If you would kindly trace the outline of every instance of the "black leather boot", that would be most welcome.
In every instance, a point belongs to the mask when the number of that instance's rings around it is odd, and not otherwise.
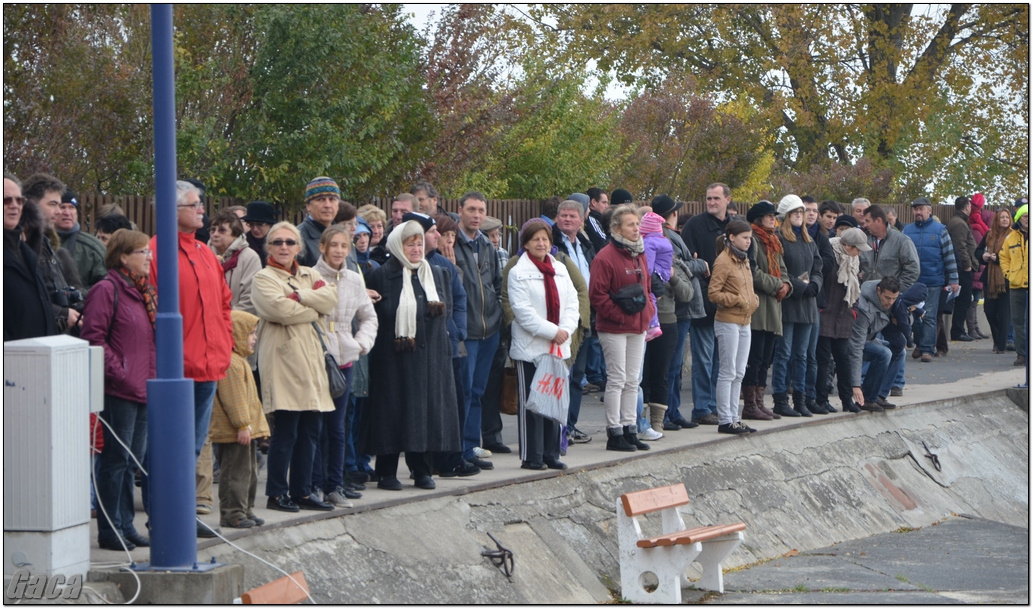
[[[650,446],[646,444],[637,438],[637,427],[634,425],[623,427],[623,436],[625,440],[639,450],[649,450]]]
[[[794,410],[804,417],[812,417],[813,415],[807,407],[805,403],[805,398],[803,393],[799,391],[793,391],[792,397]]]
[[[619,427],[617,428],[607,428],[607,433],[608,439],[606,449],[615,451],[632,452],[636,451],[636,447],[628,442],[624,434],[624,429]]]
[[[829,414],[827,410],[821,405],[817,403],[815,399],[810,398],[806,398],[805,402],[805,406],[808,410],[814,414],[825,415]]]
[[[774,393],[773,397],[775,405],[773,411],[776,414],[787,417],[800,417],[801,414],[792,409],[789,405],[788,395],[785,393]]]

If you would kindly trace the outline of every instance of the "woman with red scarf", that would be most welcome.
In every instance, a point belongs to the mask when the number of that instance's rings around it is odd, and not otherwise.
[[[509,302],[514,318],[511,341],[510,356],[517,364],[519,395],[518,433],[522,468],[531,470],[566,469],[566,465],[559,461],[561,423],[526,410],[525,405],[536,369],[535,360],[558,347],[562,359],[570,359],[570,338],[578,326],[579,318],[578,296],[565,265],[556,261],[552,254],[553,248],[551,227],[541,219],[535,217],[524,224],[520,233],[521,251],[518,261],[508,273],[507,286]]]
[[[148,246],[148,236],[140,232],[119,228],[108,240],[105,262],[109,274],[94,285],[87,295],[80,338],[104,349],[105,388],[104,408],[100,416],[107,424],[104,429],[104,447],[100,455],[96,484],[100,510],[98,514],[98,544],[101,549],[118,550],[149,546],[148,538],[138,533],[134,526],[134,467],[143,462],[147,437],[147,401],[146,380],[156,376],[155,325],[157,308],[155,290],[148,281],[152,253]],[[113,430],[122,442],[111,436]]]
[[[208,245],[213,250],[222,266],[227,283],[232,293],[231,309],[240,310],[255,314],[251,299],[252,282],[255,275],[262,267],[260,256],[250,247],[244,233],[244,228],[237,214],[227,210],[219,213],[212,218]]]

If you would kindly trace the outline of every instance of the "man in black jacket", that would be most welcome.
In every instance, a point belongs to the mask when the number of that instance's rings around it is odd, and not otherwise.
[[[596,252],[600,249],[608,242],[608,235],[605,230],[602,214],[610,207],[609,197],[606,192],[596,187],[587,190],[586,193],[589,198],[588,216],[585,222],[584,230],[590,240]]]
[[[728,221],[727,208],[731,200],[730,188],[724,183],[712,183],[706,190],[706,213],[698,214],[689,219],[682,230],[682,238],[688,249],[707,264],[707,270],[699,278],[706,316],[691,321],[690,336],[692,354],[692,387],[693,401],[692,422],[708,425],[718,425],[718,418],[716,412],[716,386],[718,354],[714,330],[716,307],[707,297],[711,271],[716,257],[716,238],[723,233]]]
[[[37,269],[37,256],[21,238],[20,224],[24,202],[20,182],[14,175],[4,173],[4,341],[32,338],[56,334],[57,330],[54,317],[51,313],[51,303]]]

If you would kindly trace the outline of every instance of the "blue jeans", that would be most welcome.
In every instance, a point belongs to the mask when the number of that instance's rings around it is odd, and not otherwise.
[[[467,339],[465,343],[468,355],[465,359],[466,367],[464,381],[464,391],[466,395],[466,413],[463,431],[463,457],[468,460],[474,459],[473,449],[480,446],[481,440],[481,400],[486,388],[492,364],[499,341],[499,331],[489,337],[479,340]]]
[[[195,441],[195,462],[200,453],[202,448],[207,440],[214,399],[217,388],[217,381],[194,381]]]
[[[587,341],[582,343],[571,367],[569,379],[569,398],[568,415],[566,426],[568,432],[576,426],[579,416],[580,409],[583,397],[583,382],[585,378],[587,362],[589,357],[589,351]]]
[[[357,451],[358,440],[360,432],[362,418],[368,398],[351,395],[349,407],[347,409],[345,429],[346,434],[345,455],[345,468],[348,473],[373,472],[370,466],[371,456]]]
[[[940,294],[943,290],[943,286],[927,287],[927,295],[924,307],[925,315],[921,322],[914,324],[915,341],[921,353],[932,355],[936,351],[935,346],[937,326],[937,317],[940,300]]]
[[[342,369],[349,387],[340,397],[333,399],[334,411],[322,413],[321,433],[316,448],[312,479],[313,485],[322,489],[328,494],[343,484],[343,479],[346,445],[346,424],[352,378],[352,367]]]
[[[716,414],[716,384],[717,372],[715,364],[717,360],[717,349],[714,331],[713,323],[700,325],[690,324],[691,371],[693,403],[692,418],[697,419],[709,414]]]
[[[814,324],[783,322],[783,333],[781,339],[776,342],[775,353],[772,368],[772,394],[783,394],[788,392],[790,384],[797,391],[803,392],[806,388],[807,364],[807,349],[810,344],[810,335],[815,328]]]
[[[593,333],[589,336],[585,338],[582,348],[588,348],[588,359],[586,363],[586,377],[588,381],[601,388],[605,388],[606,384],[606,367],[602,349],[598,339],[597,334]]]
[[[903,349],[894,355],[889,348],[880,341],[870,341],[865,344],[863,352],[863,361],[868,363],[868,370],[862,381],[862,391],[866,401],[874,401],[880,397],[884,398],[888,395],[897,371],[904,356]]]
[[[124,537],[137,534],[133,522],[135,513],[133,496],[135,463],[128,453],[112,435],[112,431],[105,426],[104,431],[105,441],[99,464],[96,483],[98,498],[111,521],[110,525],[102,513],[97,514],[98,540],[116,543],[119,536]],[[143,464],[147,443],[147,405],[126,400],[105,394],[103,411],[100,415],[111,427],[114,432],[129,448],[139,461]]]
[[[679,410],[681,403],[682,368],[684,363],[684,348],[691,324],[691,320],[686,319],[677,321],[677,332],[674,352],[668,373],[668,408],[665,414],[665,421],[677,421],[683,418]]]
[[[819,323],[811,324],[810,339],[808,345],[806,356],[805,393],[806,397],[811,400],[816,400],[817,372],[817,357],[816,353],[819,334]]]

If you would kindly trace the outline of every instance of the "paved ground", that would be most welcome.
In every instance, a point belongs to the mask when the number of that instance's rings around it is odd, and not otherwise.
[[[1029,604],[1029,530],[974,518],[956,517],[920,530],[902,530],[769,561],[759,565],[725,574],[725,595],[689,593],[687,601],[711,604],[893,604]]]
[[[966,395],[974,395],[1011,387],[1024,380],[1025,369],[1013,367],[1014,353],[994,355],[989,339],[967,343],[952,343],[949,356],[924,365],[910,358],[907,363],[907,384],[903,397],[892,400],[901,406]],[[554,472],[534,472],[520,469],[520,459],[515,453],[492,457],[496,469],[468,478],[436,478],[438,490],[424,491],[407,484],[401,492],[383,491],[371,486],[352,508],[326,513],[303,511],[297,514],[289,514],[265,509],[264,485],[265,471],[261,471],[256,512],[271,525],[288,526],[294,522],[308,521],[448,495],[460,494],[550,476]],[[621,460],[625,454],[606,451],[603,407],[598,394],[587,394],[582,409],[579,427],[594,437],[592,443],[572,446],[564,460],[573,468],[599,468]],[[651,445],[654,452],[674,451],[715,441],[736,441],[736,437],[717,434],[715,426],[705,426],[671,433]],[[831,418],[879,416],[893,416],[892,412],[884,414],[840,414],[750,423],[762,431],[819,424]],[[94,544],[90,559],[97,564],[125,560],[125,553],[98,549]],[[515,417],[504,416],[505,437],[509,445],[517,451]],[[687,414],[691,405],[690,383],[684,382],[682,414]],[[140,548],[131,552],[134,561],[148,561],[148,549]],[[248,535],[248,531],[223,529],[225,536],[231,540]],[[138,494],[136,527],[141,531],[146,531]],[[219,523],[217,506],[213,514],[199,517],[213,527]],[[199,540],[199,549],[223,542],[215,540]],[[91,543],[96,544],[96,525],[92,522]]]

